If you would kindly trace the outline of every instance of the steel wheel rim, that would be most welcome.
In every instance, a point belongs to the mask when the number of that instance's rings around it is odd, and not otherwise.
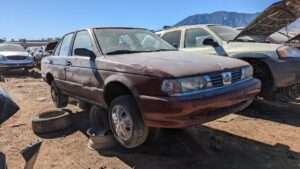
[[[133,128],[133,122],[131,117],[128,111],[123,107],[119,105],[117,105],[113,107],[111,116],[112,120],[112,124],[115,134],[121,139],[125,141],[129,140],[132,136]]]

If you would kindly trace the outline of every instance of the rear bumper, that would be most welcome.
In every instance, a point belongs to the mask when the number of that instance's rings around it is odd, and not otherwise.
[[[252,79],[241,83],[226,87],[195,95],[182,97],[162,97],[140,96],[137,100],[141,111],[143,115],[145,125],[150,127],[171,128],[182,128],[197,125],[214,120],[227,115],[233,113],[237,112],[247,107],[252,102],[254,97],[260,92],[261,83],[258,79]]]
[[[276,88],[283,87],[287,87],[296,84],[300,83],[300,58],[283,58],[285,59],[281,59],[273,60],[274,59],[266,60],[266,61],[270,68],[274,79],[274,83]]]

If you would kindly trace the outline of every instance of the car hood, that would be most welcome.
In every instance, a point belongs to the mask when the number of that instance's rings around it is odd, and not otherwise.
[[[261,54],[276,59],[278,58],[277,49],[283,46],[283,45],[278,44],[264,43],[258,43],[240,42],[231,42],[229,43],[228,43],[223,46],[225,51],[227,55],[233,57],[236,55],[245,55],[248,53],[252,55],[255,54]]]
[[[28,52],[24,52],[26,51],[22,52],[16,52],[18,51],[14,52],[15,51],[12,52],[0,51],[0,56],[10,57],[11,56],[28,56],[29,55]]]
[[[135,54],[111,55],[101,59],[98,63],[102,68],[111,70],[116,71],[150,76],[167,78],[165,77],[181,77],[191,75],[204,74],[212,72],[221,71],[226,69],[230,69],[244,66],[249,65],[245,62],[240,60],[225,57],[206,55],[193,52],[175,51],[165,51],[163,52],[137,53]]]
[[[262,39],[267,37],[285,27],[293,22],[300,17],[299,6],[300,8],[300,1],[298,0],[282,0],[284,1],[280,1],[273,4],[264,11],[258,16],[237,35],[236,39],[243,36],[252,35],[261,36]]]

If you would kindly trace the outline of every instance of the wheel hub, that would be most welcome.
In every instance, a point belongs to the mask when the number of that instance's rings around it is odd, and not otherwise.
[[[118,105],[114,107],[112,111],[112,119],[113,127],[115,132],[122,140],[126,141],[130,139],[132,135],[133,127],[133,122],[131,117],[128,111],[123,107],[119,105]]]

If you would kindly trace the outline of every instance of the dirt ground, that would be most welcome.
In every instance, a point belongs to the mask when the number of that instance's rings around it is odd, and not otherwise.
[[[72,127],[64,131],[47,135],[37,135],[32,132],[31,127],[31,119],[34,114],[54,108],[50,97],[49,86],[39,78],[33,78],[26,74],[19,72],[7,74],[8,82],[0,82],[0,86],[7,90],[21,108],[20,111],[0,126],[0,151],[6,154],[7,161],[9,169],[16,169],[23,168],[25,163],[19,152],[31,142],[39,138],[43,140],[43,144],[35,166],[36,169],[96,169],[103,168],[112,169],[127,168],[150,169],[180,169],[184,168],[205,169],[265,169],[269,168],[280,169],[300,169],[300,106],[290,105],[272,105],[260,102],[256,102],[246,110],[200,126],[184,129],[173,130],[169,129],[153,129],[149,140],[142,146],[138,148],[130,150],[123,149],[118,145],[108,150],[102,150],[98,152],[88,149],[87,144],[88,138],[85,133],[89,126],[89,114],[79,109],[75,106],[66,107],[73,111],[73,123]]]

